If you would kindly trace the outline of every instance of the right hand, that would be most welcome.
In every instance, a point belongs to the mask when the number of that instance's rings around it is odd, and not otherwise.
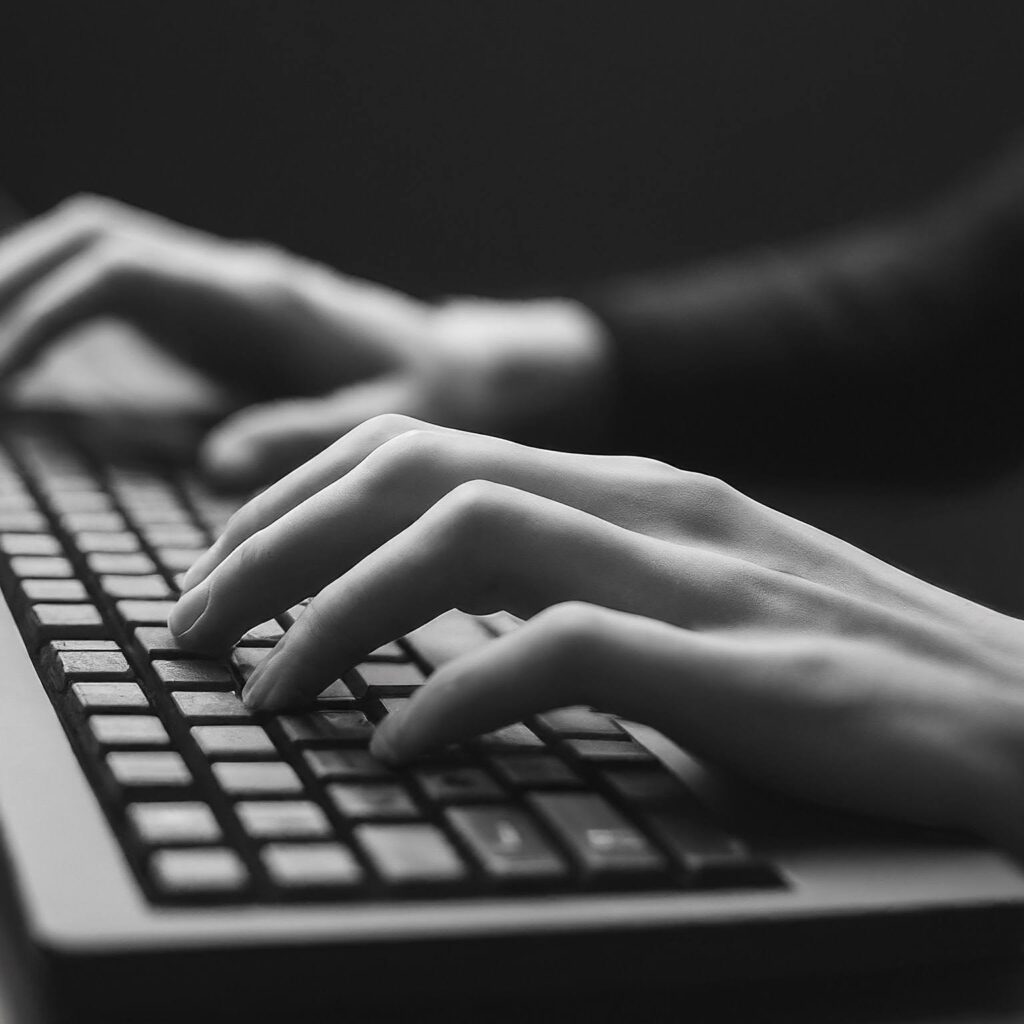
[[[173,353],[261,401],[224,420],[206,439],[199,457],[209,474],[224,485],[255,486],[279,477],[368,418],[386,412],[399,412],[459,427],[501,434],[559,437],[567,425],[593,434],[601,414],[607,359],[599,325],[581,306],[564,299],[513,303],[461,298],[437,307],[376,284],[354,279],[269,245],[220,239],[105,198],[79,195],[0,241],[0,381],[7,379],[73,326],[98,316],[115,315],[130,321]]]

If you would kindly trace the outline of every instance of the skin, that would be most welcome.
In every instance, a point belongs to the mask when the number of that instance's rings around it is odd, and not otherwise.
[[[1024,857],[1024,826],[1014,812],[1024,795],[1024,624],[930,586],[824,533],[760,505],[718,480],[645,459],[578,455],[515,444],[486,434],[526,437],[528,425],[552,439],[566,438],[569,422],[591,438],[600,434],[609,404],[609,348],[593,318],[573,302],[497,303],[465,299],[435,307],[261,245],[222,241],[104,199],[75,198],[0,241],[0,381],[9,378],[78,321],[101,314],[128,317],[176,354],[245,388],[262,401],[220,425],[200,453],[207,470],[226,483],[266,482],[294,470],[247,504],[193,570],[169,624],[187,647],[222,651],[248,627],[314,593],[314,601],[245,689],[246,703],[267,710],[302,704],[370,651],[454,606],[479,614],[505,608],[528,620],[519,630],[439,669],[406,709],[390,716],[372,740],[377,755],[394,762],[552,707],[586,702],[652,724],[694,753],[789,794],[869,813],[979,832]]]
[[[922,582],[839,540],[759,504],[719,481],[645,459],[578,455],[537,449],[393,415],[369,421],[248,503],[191,573],[169,624],[184,645],[213,652],[229,646],[245,629],[311,593],[314,601],[245,688],[244,699],[252,709],[275,710],[302,704],[375,648],[453,607],[480,614],[506,609],[529,620],[521,629],[439,669],[407,708],[389,717],[373,740],[374,753],[394,763],[559,705],[592,704],[655,726],[689,750],[786,793],[850,809],[929,824],[972,829],[1024,854],[1024,829],[1004,812],[1024,791],[1024,693],[1021,686],[1023,624]]]

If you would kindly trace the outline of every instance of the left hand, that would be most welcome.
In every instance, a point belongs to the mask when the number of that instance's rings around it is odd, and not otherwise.
[[[224,649],[252,625],[315,593],[314,601],[245,688],[249,707],[274,711],[311,698],[373,649],[453,607],[480,614],[505,609],[530,620],[519,630],[439,669],[405,710],[387,718],[372,741],[376,754],[396,762],[555,706],[587,703],[654,726],[696,755],[729,767],[779,791],[837,806],[924,823],[972,829],[1024,853],[1024,624],[924,583],[827,534],[759,504],[717,480],[640,458],[585,456],[535,449],[391,415],[370,420],[247,504],[193,570],[169,624],[187,647]]]

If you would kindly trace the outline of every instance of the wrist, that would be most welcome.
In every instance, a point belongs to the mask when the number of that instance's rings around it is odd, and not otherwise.
[[[441,353],[435,381],[452,424],[546,444],[573,442],[589,445],[599,442],[610,422],[611,365],[610,340],[601,322],[583,305],[569,298],[508,301],[460,298],[437,308],[432,322],[438,349]]]

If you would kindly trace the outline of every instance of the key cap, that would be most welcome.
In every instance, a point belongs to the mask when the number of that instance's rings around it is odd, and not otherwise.
[[[59,517],[63,527],[67,532],[73,534],[81,532],[104,532],[121,533],[128,532],[128,525],[123,516],[115,511],[79,511],[65,513]]]
[[[451,882],[465,878],[468,872],[460,857],[440,830],[431,824],[360,825],[354,830],[356,838],[385,882],[398,885],[405,884]]]
[[[328,788],[328,795],[338,810],[344,817],[355,820],[376,820],[416,818],[421,816],[414,802],[404,787],[397,783],[333,783]]]
[[[694,795],[684,787],[683,783],[666,769],[661,767],[602,768],[600,775],[615,794],[630,804],[637,804],[649,807],[671,806],[682,804],[696,808],[698,804]]]
[[[20,578],[54,579],[63,578],[72,578],[74,574],[71,564],[66,558],[51,556],[19,555],[11,557],[9,565],[12,574]]]
[[[54,688],[60,691],[66,689],[70,682],[86,680],[131,680],[134,674],[123,654],[111,651],[66,651],[52,652],[48,651],[45,660],[47,675]]]
[[[184,650],[166,626],[142,626],[134,629],[134,637],[139,647],[152,659],[185,658],[194,658],[194,652]]]
[[[414,776],[420,787],[429,798],[435,801],[444,803],[455,802],[486,802],[503,799],[503,792],[496,782],[483,770],[475,767],[454,767],[452,768],[428,768],[415,771]]]
[[[216,762],[211,767],[219,784],[229,795],[287,795],[300,793],[303,789],[301,780],[291,766],[283,762]]]
[[[460,807],[447,809],[445,813],[447,820],[456,833],[471,850],[488,876],[501,881],[526,879],[540,880],[564,877],[568,872],[564,862],[525,812],[513,807]]]
[[[399,710],[409,703],[410,698],[406,697],[384,697],[379,701],[387,714],[390,714]]]
[[[207,534],[196,527],[188,525],[155,525],[153,526],[140,526],[139,533],[155,548],[171,547],[178,548],[202,549],[208,546]]]
[[[192,727],[190,732],[204,754],[210,757],[269,757],[276,756],[276,749],[270,738],[262,727],[255,725],[206,725]]]
[[[364,875],[363,869],[349,848],[339,843],[292,843],[271,843],[261,848],[260,857],[273,884],[289,889],[302,888],[347,887],[359,883]]]
[[[409,657],[405,650],[399,645],[397,641],[393,641],[376,649],[367,656],[367,660],[408,661]]]
[[[394,772],[382,762],[373,757],[367,749],[336,749],[312,749],[304,751],[303,756],[308,767],[318,779],[379,779],[391,777]]]
[[[612,716],[584,707],[567,707],[548,712],[537,716],[537,725],[545,734],[557,737],[590,738],[622,738],[625,734],[619,724]]]
[[[428,665],[435,668],[490,641],[493,637],[478,621],[462,612],[452,609],[408,634],[405,640]]]
[[[248,680],[257,667],[269,654],[272,648],[254,647],[236,647],[232,653],[231,660],[244,681]]]
[[[135,495],[126,503],[126,507],[134,523],[140,527],[173,526],[192,528],[192,523],[189,514],[180,504],[173,500],[155,501],[150,497],[145,500],[141,500]]]
[[[112,599],[155,600],[170,598],[172,593],[163,577],[156,575],[102,575],[100,579],[100,588]]]
[[[136,682],[80,682],[72,684],[71,691],[80,710],[85,712],[94,711],[131,711],[149,708],[148,698]]]
[[[140,788],[167,789],[189,786],[192,782],[192,775],[179,753],[168,751],[120,751],[107,754],[106,763],[116,781],[125,788]]]
[[[120,652],[121,649],[117,642],[109,639],[53,639],[47,645],[47,649],[52,652],[63,651],[111,651]]]
[[[22,590],[27,601],[34,603],[79,603],[88,602],[89,596],[84,584],[78,579],[27,579],[22,581]]]
[[[715,885],[774,882],[778,880],[769,864],[754,856],[743,842],[722,830],[692,803],[688,809],[684,806],[666,807],[641,813],[642,817],[658,840],[667,848],[673,860],[688,873],[704,884]]]
[[[318,704],[343,703],[348,703],[355,700],[353,693],[347,685],[340,680],[336,680],[323,691],[319,695],[317,699]]]
[[[138,839],[145,844],[158,845],[198,844],[219,842],[222,838],[222,831],[208,804],[197,801],[181,802],[142,803],[130,804],[127,808],[127,816]]]
[[[56,491],[49,494],[50,503],[55,511],[59,513],[92,512],[101,512],[110,511],[112,507],[111,497],[101,491],[92,489],[86,489],[70,491]]]
[[[565,747],[582,760],[590,762],[647,763],[656,761],[653,755],[638,743],[632,740],[570,739],[565,741]]]
[[[331,827],[322,809],[311,801],[297,800],[275,801],[244,801],[235,805],[236,812],[247,834],[254,839],[322,838],[331,834]]]
[[[204,553],[204,549],[170,547],[164,546],[156,549],[155,553],[165,571],[172,574],[187,572],[198,558]]]
[[[254,626],[243,635],[239,642],[241,644],[257,646],[273,646],[284,636],[284,630],[276,620],[270,620]]]
[[[0,512],[0,531],[15,532],[46,532],[49,528],[49,524],[46,518],[40,512],[27,509],[23,511],[6,511]]]
[[[61,604],[39,603],[31,605],[26,620],[26,624],[37,641],[54,638],[100,639],[109,637],[108,631],[98,610],[91,604]]]
[[[116,605],[118,612],[126,623],[131,626],[142,625],[165,625],[170,614],[176,602],[172,600],[119,600]]]
[[[80,531],[74,535],[75,545],[81,553],[133,553],[140,551],[140,544],[137,536],[130,532],[112,532]]]
[[[503,781],[517,788],[556,788],[577,787],[582,785],[582,778],[559,758],[550,753],[539,753],[507,756],[495,756],[490,759],[490,763]]]
[[[345,677],[353,692],[359,695],[366,693],[376,696],[407,694],[414,691],[426,681],[425,675],[411,662],[364,662]]]
[[[480,746],[489,751],[499,752],[543,749],[544,745],[543,741],[525,725],[521,723],[516,723],[477,737],[475,742]]]
[[[167,894],[220,893],[232,893],[245,888],[249,881],[248,871],[235,851],[221,847],[213,847],[206,849],[160,849],[153,854],[150,863],[155,884]]]
[[[113,553],[97,552],[86,555],[86,563],[92,571],[98,575],[109,574],[121,574],[125,575],[136,574],[143,575],[157,573],[157,567],[149,556],[141,552],[129,553]]]
[[[117,715],[95,714],[88,719],[88,725],[94,739],[102,746],[167,746],[170,741],[165,728],[159,719],[151,715],[137,715],[131,714]]]
[[[62,548],[58,540],[51,535],[43,533],[2,533],[0,537],[0,550],[11,556],[25,555],[30,556],[61,556]]]
[[[665,868],[664,859],[645,837],[603,798],[595,793],[531,793],[527,798],[530,805],[568,848],[581,871],[587,877],[654,872]]]
[[[252,717],[235,692],[178,691],[171,693],[172,699],[184,717],[192,721],[227,718],[249,718]]]
[[[358,744],[368,743],[374,728],[362,711],[329,711],[299,715],[282,715],[277,719],[287,739],[291,742],[304,745],[345,743]]]
[[[213,660],[186,659],[176,660],[156,660],[152,662],[153,669],[162,684],[169,689],[178,689],[229,690],[234,688],[234,680],[227,666],[221,662]]]

